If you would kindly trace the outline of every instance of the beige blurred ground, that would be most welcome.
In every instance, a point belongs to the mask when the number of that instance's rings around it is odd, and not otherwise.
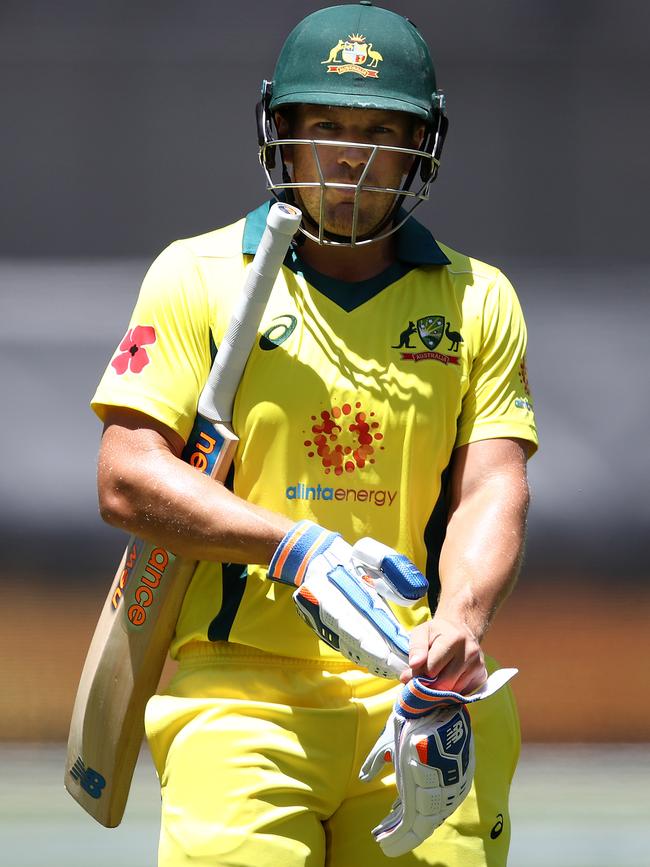
[[[650,749],[648,744],[530,744],[524,746],[511,793],[512,836],[509,867],[648,867],[648,829],[650,825],[650,803],[647,796],[647,782],[650,776]],[[150,867],[155,864],[160,815],[160,789],[148,751],[143,750],[137,765],[124,819],[118,828],[108,830],[92,820],[67,793],[62,784],[65,750],[64,743],[36,744],[0,744],[0,861],[9,867]],[[603,781],[616,780],[609,797]]]
[[[521,669],[513,684],[519,701],[523,737],[527,741],[595,742],[616,741],[641,742],[650,740],[650,692],[647,688],[647,661],[650,656],[650,632],[648,622],[650,591],[627,585],[624,596],[605,592],[602,586],[555,581],[547,588],[522,583],[499,613],[485,646],[503,664]],[[0,659],[0,740],[53,741],[65,739],[81,666],[103,600],[100,592],[85,593],[80,585],[76,591],[25,581],[3,587],[0,626],[4,651]]]

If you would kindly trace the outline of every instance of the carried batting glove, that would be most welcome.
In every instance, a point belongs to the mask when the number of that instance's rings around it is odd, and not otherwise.
[[[269,566],[269,577],[297,588],[292,596],[299,614],[321,639],[351,661],[382,677],[397,678],[408,665],[409,637],[383,599],[382,595],[406,605],[412,604],[427,593],[427,580],[408,558],[374,540],[364,539],[352,547],[339,534],[329,531],[309,521],[301,521],[288,532],[276,550]]]
[[[382,733],[364,762],[359,775],[362,781],[372,780],[389,761],[394,763],[398,796],[389,815],[371,832],[386,856],[397,857],[413,849],[427,839],[440,824],[453,813],[466,797],[471,787],[475,765],[474,748],[470,717],[465,705],[489,697],[517,673],[517,669],[503,669],[494,673],[480,690],[468,697],[455,692],[433,689],[431,680],[415,677],[401,690]]]

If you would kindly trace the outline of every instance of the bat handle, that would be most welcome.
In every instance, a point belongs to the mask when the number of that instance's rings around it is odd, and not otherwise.
[[[292,238],[299,226],[302,215],[299,209],[285,203],[277,202],[269,210],[266,227],[253,261],[249,267],[244,285],[237,300],[230,322],[219,347],[215,362],[199,400],[198,412],[212,422],[231,422],[234,397],[250,352],[256,339],[258,328],[276,279]]]
[[[302,218],[302,213],[298,208],[289,204],[282,202],[275,202],[269,210],[266,224],[271,230],[282,234],[287,237],[287,250],[289,241],[295,234]]]

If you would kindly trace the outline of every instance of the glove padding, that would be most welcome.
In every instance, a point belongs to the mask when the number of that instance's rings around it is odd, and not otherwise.
[[[371,832],[386,856],[396,857],[411,850],[427,839],[440,824],[453,813],[466,797],[471,787],[475,764],[474,745],[469,714],[465,705],[487,698],[499,689],[516,673],[517,669],[502,669],[494,673],[479,691],[467,697],[452,691],[435,690],[431,685],[433,681],[423,678],[413,678],[400,692],[383,731],[363,764],[359,776],[364,782],[373,779],[388,761],[394,763],[398,796],[389,815]]]
[[[387,597],[404,605],[410,605],[427,593],[428,582],[409,559],[375,540],[365,538],[352,547],[339,535],[308,521],[301,521],[288,532],[276,550],[269,566],[269,577],[296,587],[293,597],[299,614],[321,639],[353,662],[382,677],[397,678],[408,665],[409,637],[381,596]]]

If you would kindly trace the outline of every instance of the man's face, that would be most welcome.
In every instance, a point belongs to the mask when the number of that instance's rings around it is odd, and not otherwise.
[[[424,135],[424,125],[418,123],[408,114],[392,111],[309,105],[297,105],[286,117],[279,111],[276,116],[279,138],[288,138],[360,143],[369,146],[361,148],[344,146],[316,145],[318,162],[310,145],[283,146],[283,154],[294,182],[320,182],[319,164],[325,183],[357,184],[370,159],[373,145],[418,149]],[[328,233],[347,237],[351,235],[355,189],[326,188],[324,195],[323,228]],[[372,161],[363,181],[363,186],[400,188],[413,160],[410,155],[379,151]],[[364,191],[359,196],[356,235],[360,237],[370,235],[381,223],[395,202],[394,194]],[[321,188],[316,186],[294,190],[298,204],[317,226],[320,222]]]

